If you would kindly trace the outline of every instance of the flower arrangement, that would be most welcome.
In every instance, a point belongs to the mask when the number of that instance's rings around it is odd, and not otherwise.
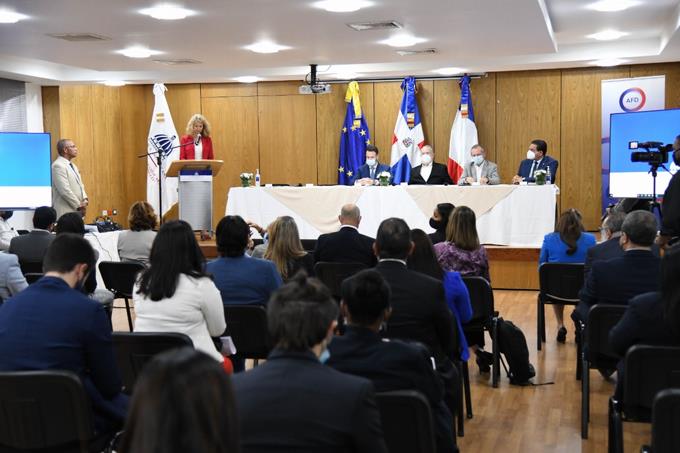
[[[546,174],[547,174],[546,170],[541,169],[534,172],[534,176],[536,184],[539,185],[544,185],[546,182]]]
[[[391,176],[390,172],[386,171],[384,171],[380,173],[379,172],[378,177],[379,185],[382,186],[388,186],[390,183]]]
[[[251,185],[253,178],[253,173],[244,172],[239,175],[240,176],[241,184],[242,187],[248,187]]]

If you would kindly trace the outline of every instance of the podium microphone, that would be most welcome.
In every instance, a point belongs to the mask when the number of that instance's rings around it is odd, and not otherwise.
[[[201,134],[198,134],[195,140],[195,146],[198,146],[200,144],[201,138]]]

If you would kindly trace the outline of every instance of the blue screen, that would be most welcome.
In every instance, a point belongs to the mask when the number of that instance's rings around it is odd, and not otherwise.
[[[0,209],[33,209],[39,206],[51,206],[51,170],[50,133],[27,133],[5,132],[0,134]]]

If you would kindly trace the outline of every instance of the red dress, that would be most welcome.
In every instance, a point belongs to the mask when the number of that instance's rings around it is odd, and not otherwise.
[[[194,139],[192,135],[183,135],[180,140],[181,145],[180,150],[180,160],[193,160],[195,157]],[[202,149],[202,160],[210,160],[214,159],[211,137],[201,137]]]

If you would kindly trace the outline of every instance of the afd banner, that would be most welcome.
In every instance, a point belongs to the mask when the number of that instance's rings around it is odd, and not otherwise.
[[[601,120],[602,168],[602,208],[603,212],[609,204],[617,202],[609,196],[610,190],[609,178],[610,174],[610,114],[617,113],[633,112],[665,109],[665,75],[658,76],[605,80],[601,81],[601,106],[602,116]]]

